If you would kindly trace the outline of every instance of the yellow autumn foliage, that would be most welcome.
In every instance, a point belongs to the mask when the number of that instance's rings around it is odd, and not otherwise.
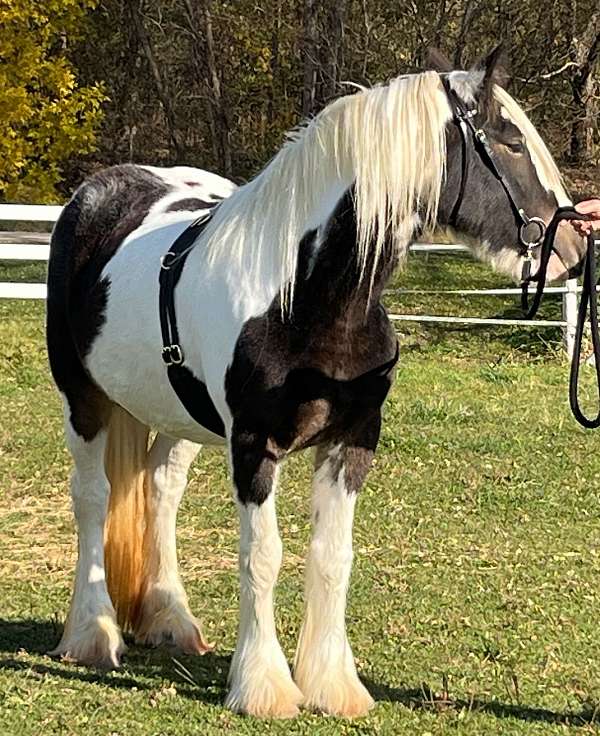
[[[56,187],[61,181],[61,167],[69,157],[90,153],[95,148],[96,132],[102,116],[101,104],[105,98],[102,85],[80,86],[67,54],[70,44],[80,36],[85,12],[95,6],[95,0],[0,0],[0,199],[6,201],[33,202],[52,202],[58,199]]]

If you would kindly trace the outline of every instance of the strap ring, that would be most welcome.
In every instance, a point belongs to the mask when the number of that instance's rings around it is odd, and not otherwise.
[[[522,245],[529,250],[530,250],[538,246],[543,242],[546,230],[546,223],[540,218],[535,216],[530,218],[525,222],[522,223],[519,228],[519,239]],[[533,225],[538,228],[537,236],[529,241],[526,236],[527,228]]]

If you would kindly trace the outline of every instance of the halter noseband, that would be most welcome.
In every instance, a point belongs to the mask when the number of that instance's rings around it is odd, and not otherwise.
[[[523,282],[530,279],[533,250],[542,244],[546,230],[546,225],[542,218],[535,216],[529,217],[519,204],[510,182],[503,174],[498,161],[491,147],[486,133],[483,128],[476,127],[473,121],[478,112],[478,107],[467,107],[450,85],[448,78],[440,77],[450,104],[453,116],[453,122],[460,132],[462,147],[462,163],[461,180],[458,197],[455,203],[450,216],[450,224],[455,226],[464,195],[468,172],[469,144],[468,132],[471,133],[474,148],[483,162],[503,187],[512,208],[519,223],[518,235],[519,241],[523,248],[524,263],[522,277]],[[535,228],[532,239],[527,238],[527,232],[531,227]]]

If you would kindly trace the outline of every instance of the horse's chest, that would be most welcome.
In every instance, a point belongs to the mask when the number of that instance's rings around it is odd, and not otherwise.
[[[264,438],[273,457],[281,457],[290,452],[314,445],[343,441],[371,415],[377,416],[390,386],[396,340],[383,311],[377,310],[367,325],[329,324],[309,323],[310,329],[298,319],[297,326],[279,321],[279,313],[274,309],[262,317],[246,323],[235,348],[233,361],[228,370],[226,381],[226,397],[233,421],[233,432],[239,431]]]
[[[291,369],[282,380],[274,380],[272,384],[261,384],[260,380],[247,382],[243,394],[238,394],[231,407],[235,425],[247,427],[256,432],[266,434],[268,450],[276,457],[317,444],[342,441],[374,411],[378,411],[391,385],[391,375],[367,375],[354,378],[335,378],[319,369],[311,367],[297,367]]]

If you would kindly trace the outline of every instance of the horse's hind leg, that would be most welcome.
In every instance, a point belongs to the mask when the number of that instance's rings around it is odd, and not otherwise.
[[[120,656],[125,647],[115,616],[115,611],[107,590],[104,560],[104,528],[107,511],[110,487],[105,471],[104,463],[107,440],[107,428],[103,427],[88,441],[73,429],[71,419],[67,418],[65,424],[67,443],[74,460],[74,469],[71,481],[72,502],[78,530],[78,558],[74,588],[70,609],[61,640],[51,655],[64,657],[82,664],[106,668],[118,666]],[[71,413],[66,405],[66,415]]]
[[[306,566],[306,608],[295,660],[294,678],[304,695],[304,706],[338,716],[353,717],[364,715],[373,705],[373,700],[358,677],[346,632],[345,619],[346,598],[352,562],[352,527],[356,495],[369,467],[373,453],[369,446],[376,445],[379,425],[376,417],[358,446],[332,445],[318,448],[313,481],[312,538]]]
[[[199,450],[200,445],[184,440],[176,440],[159,433],[154,441],[148,457],[148,469],[151,482],[146,499],[146,529],[144,539],[144,561],[143,584],[139,619],[135,627],[136,641],[156,647],[162,643],[172,643],[186,653],[203,653],[211,648],[203,637],[199,623],[190,611],[186,594],[179,576],[176,549],[176,518],[178,507],[187,483],[188,470]]]

